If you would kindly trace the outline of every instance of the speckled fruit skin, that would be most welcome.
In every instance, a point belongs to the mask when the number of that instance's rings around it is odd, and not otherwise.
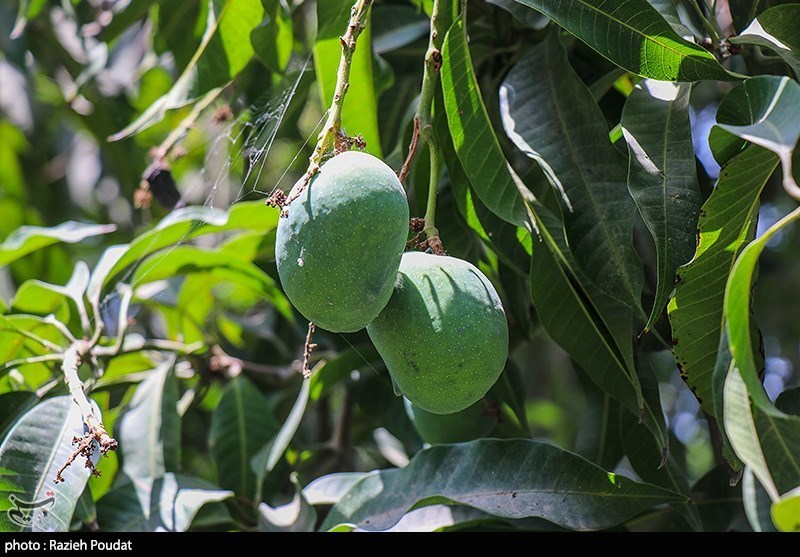
[[[415,405],[433,414],[449,414],[463,410],[482,398],[496,381],[503,369],[508,353],[508,327],[500,299],[491,282],[473,265],[460,259],[417,252],[410,252],[403,255],[394,292],[387,306],[367,328],[369,335],[387,367],[397,388]]]
[[[404,400],[406,411],[415,429],[423,441],[431,444],[458,443],[480,438],[490,433],[497,424],[496,420],[486,412],[486,406],[483,401],[479,401],[459,412],[444,415],[432,413],[422,409],[406,399]]]
[[[276,237],[276,262],[281,283],[287,296],[300,313],[319,327],[334,332],[352,332],[362,329],[379,314],[390,298],[408,233],[409,212],[405,192],[394,171],[379,159],[366,153],[350,151],[335,156],[324,164],[311,182],[287,208],[287,216],[279,221]]]

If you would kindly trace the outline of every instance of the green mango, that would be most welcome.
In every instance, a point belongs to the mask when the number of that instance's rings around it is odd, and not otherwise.
[[[301,314],[319,327],[334,332],[353,332],[364,328],[385,306],[391,296],[401,258],[408,235],[409,212],[405,191],[393,170],[378,158],[358,151],[348,151],[335,156],[324,164],[305,189],[288,205],[286,217],[280,219],[276,235],[276,260],[280,281],[288,298]],[[299,181],[290,193],[290,199],[301,185]]]
[[[490,433],[498,423],[497,419],[492,413],[487,403],[481,400],[459,412],[444,415],[431,413],[413,404],[406,397],[404,401],[407,413],[415,429],[423,441],[430,444],[459,443],[483,437]]]
[[[396,386],[412,403],[433,414],[451,414],[465,409],[483,397],[497,380],[504,367],[508,353],[508,327],[501,301],[491,282],[473,265],[460,259],[417,252],[410,252],[403,255],[394,292],[387,306],[367,327],[368,334],[385,363]]]

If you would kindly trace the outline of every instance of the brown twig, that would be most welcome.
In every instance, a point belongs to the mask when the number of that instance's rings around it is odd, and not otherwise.
[[[315,330],[315,326],[313,322],[309,322],[307,335],[304,348],[304,352],[302,372],[305,379],[311,378],[311,371],[309,367],[309,363],[312,351],[317,345],[312,342],[312,337]]]
[[[409,151],[405,161],[398,174],[398,178],[402,183],[407,176],[410,170],[410,166],[416,153],[420,132],[420,119],[415,116],[413,120],[413,131],[409,147]]]

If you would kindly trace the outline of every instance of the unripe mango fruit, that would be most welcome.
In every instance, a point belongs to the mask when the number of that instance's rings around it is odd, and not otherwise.
[[[378,315],[390,299],[408,234],[409,211],[404,189],[393,170],[378,158],[363,152],[349,151],[335,156],[324,164],[318,173],[287,208],[287,216],[279,221],[276,237],[276,262],[281,283],[288,298],[301,314],[321,328],[334,332],[353,332],[363,328]],[[290,198],[302,184],[298,182],[290,194]]]
[[[423,441],[430,444],[457,443],[480,438],[490,433],[498,423],[496,418],[491,415],[484,400],[480,400],[474,404],[459,412],[444,415],[428,412],[413,404],[406,398],[404,402],[407,413],[415,429]]]
[[[387,306],[367,327],[368,334],[385,363],[397,389],[416,406],[435,414],[449,414],[464,410],[484,396],[501,374],[508,354],[508,327],[500,299],[491,282],[473,265],[460,259],[417,252],[410,252],[403,255],[394,292]]]

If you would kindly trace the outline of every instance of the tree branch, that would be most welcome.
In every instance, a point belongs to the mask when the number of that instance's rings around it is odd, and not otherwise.
[[[332,101],[326,121],[318,137],[318,141],[309,160],[309,165],[300,187],[282,203],[286,207],[301,194],[312,178],[319,172],[324,154],[333,145],[335,152],[349,148],[350,143],[341,130],[341,117],[345,97],[349,87],[349,81],[352,59],[356,49],[357,39],[366,26],[368,12],[373,0],[357,0],[351,10],[351,15],[346,32],[340,39],[342,52],[337,72],[337,80]]]

